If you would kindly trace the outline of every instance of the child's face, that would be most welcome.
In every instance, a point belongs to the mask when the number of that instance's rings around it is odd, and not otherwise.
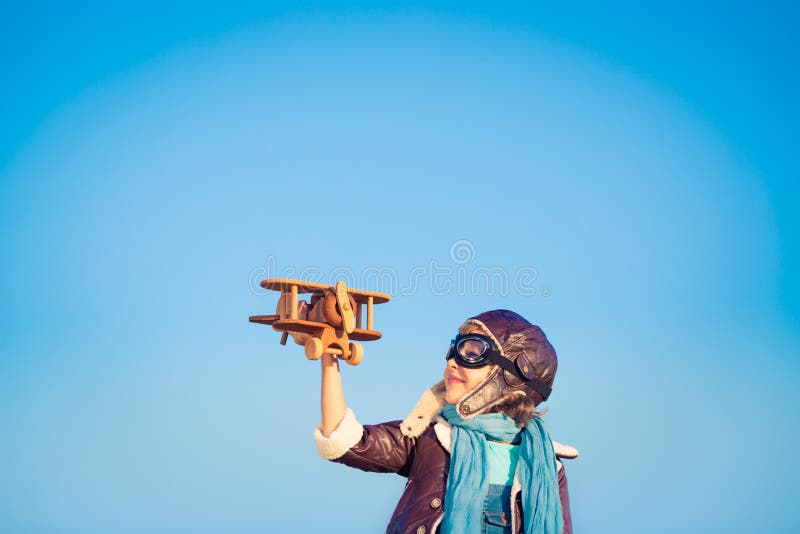
[[[496,365],[489,365],[479,368],[468,368],[458,365],[455,358],[450,358],[447,362],[446,368],[444,372],[444,380],[446,389],[445,396],[446,403],[455,404],[465,395],[476,388],[494,369]],[[477,331],[470,331],[464,333],[481,333]]]
[[[481,368],[473,369],[461,367],[456,363],[454,357],[448,360],[444,375],[444,379],[446,388],[445,397],[446,402],[450,404],[455,404],[465,395],[476,388],[493,370],[493,366],[486,366]]]

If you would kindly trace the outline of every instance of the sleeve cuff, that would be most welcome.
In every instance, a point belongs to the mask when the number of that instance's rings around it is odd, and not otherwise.
[[[356,419],[354,414],[350,408],[348,408],[344,417],[337,427],[328,438],[323,436],[319,425],[314,430],[314,437],[318,451],[321,457],[327,460],[334,460],[341,457],[361,440],[363,433],[363,427]]]
[[[553,440],[552,442],[554,450],[555,455],[559,458],[570,459],[576,459],[579,455],[579,451],[575,448],[571,446],[563,444]]]

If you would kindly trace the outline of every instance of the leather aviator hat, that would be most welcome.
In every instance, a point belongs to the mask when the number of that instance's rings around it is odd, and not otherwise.
[[[460,416],[466,418],[482,413],[516,393],[529,396],[538,404],[547,399],[551,391],[557,367],[557,359],[555,351],[541,328],[532,324],[515,312],[507,310],[492,310],[468,319],[459,329],[461,334],[477,331],[492,340],[500,357],[492,362],[499,366],[480,384],[460,400],[456,406]]]
[[[496,405],[515,396],[529,396],[537,405],[548,398],[557,369],[557,357],[554,349],[540,327],[532,324],[515,312],[508,310],[491,310],[467,319],[459,329],[459,334],[478,333],[492,341],[494,357],[491,361],[498,365],[477,387],[460,399],[456,406],[459,415],[466,419],[486,412]],[[445,381],[440,381],[423,394],[414,409],[401,425],[402,434],[413,437],[419,435],[445,403]]]

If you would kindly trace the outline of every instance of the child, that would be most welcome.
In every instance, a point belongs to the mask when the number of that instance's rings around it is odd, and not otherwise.
[[[405,420],[362,426],[345,403],[336,357],[325,354],[322,359],[322,420],[314,434],[321,457],[367,471],[399,473],[409,479],[389,523],[387,533],[495,533],[558,534],[572,532],[565,472],[558,458],[576,458],[578,451],[552,442],[535,407],[549,396],[557,366],[556,354],[541,329],[509,310],[494,310],[477,315],[463,323],[447,354],[444,379],[425,393]]]

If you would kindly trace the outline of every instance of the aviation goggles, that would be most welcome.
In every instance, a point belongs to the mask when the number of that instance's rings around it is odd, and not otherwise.
[[[446,357],[447,360],[454,358],[459,365],[468,368],[478,368],[483,367],[492,363],[497,363],[497,360],[502,358],[489,337],[478,334],[469,334],[463,335],[459,334],[455,339],[451,340],[451,344]]]
[[[546,384],[535,377],[533,370],[524,356],[520,355],[513,362],[500,354],[490,337],[479,334],[459,334],[452,341],[446,356],[446,360],[453,358],[461,366],[467,368],[480,368],[490,364],[496,364],[505,370],[513,374],[529,387],[537,391],[545,401],[550,396],[551,388]]]

